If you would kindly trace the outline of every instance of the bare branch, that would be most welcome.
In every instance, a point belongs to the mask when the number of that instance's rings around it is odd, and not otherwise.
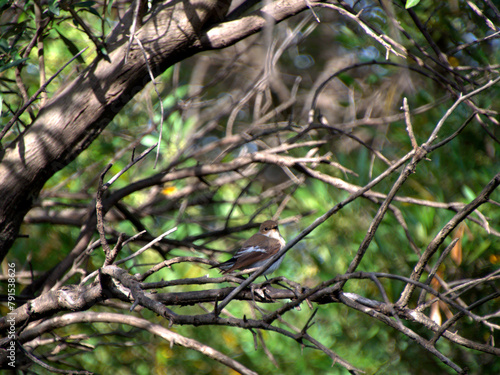
[[[171,331],[161,325],[152,323],[148,320],[132,316],[106,312],[80,312],[76,313],[70,313],[63,316],[51,318],[45,321],[34,328],[26,331],[20,336],[20,340],[26,341],[33,337],[39,336],[43,333],[53,331],[54,329],[63,327],[74,324],[99,322],[125,324],[145,330],[152,334],[160,337],[174,345],[178,345],[195,350],[215,360],[216,360],[242,374],[255,375],[256,373],[243,366],[238,362],[216,350],[193,339],[187,338],[177,333]]]

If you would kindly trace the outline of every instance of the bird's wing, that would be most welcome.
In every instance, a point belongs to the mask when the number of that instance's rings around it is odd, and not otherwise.
[[[233,271],[237,269],[244,269],[259,261],[267,259],[271,257],[281,249],[281,242],[275,239],[258,234],[256,234],[244,243],[241,249],[235,254],[233,258],[235,261],[234,265],[230,268],[224,271],[224,273]]]

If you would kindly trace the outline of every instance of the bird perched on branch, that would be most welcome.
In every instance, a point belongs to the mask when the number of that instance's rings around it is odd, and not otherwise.
[[[285,246],[285,241],[279,232],[277,221],[269,220],[264,222],[260,225],[259,232],[250,237],[234,255],[231,259],[211,268],[220,268],[223,274],[239,269],[243,270],[262,266],[273,256]],[[269,267],[262,275],[266,275],[275,271],[280,265],[284,256],[282,256]]]

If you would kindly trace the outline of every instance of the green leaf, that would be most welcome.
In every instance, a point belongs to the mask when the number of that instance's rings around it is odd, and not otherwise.
[[[111,13],[113,4],[113,0],[112,0],[108,2],[107,9],[106,13],[109,14]]]
[[[90,7],[86,7],[83,9],[100,18],[101,18],[100,14],[98,12],[95,8]]]
[[[82,1],[84,2],[79,2],[74,4],[74,7],[84,7],[88,8],[91,7],[97,3],[94,1]]]
[[[141,139],[141,144],[146,147],[149,147],[153,145],[158,142],[158,136],[155,136],[150,134],[145,136]]]
[[[463,185],[462,188],[462,192],[467,201],[471,201],[475,199],[476,198],[476,194],[469,186],[465,185]]]
[[[65,37],[57,28],[58,27],[54,27],[55,30],[59,35],[61,39],[68,49],[69,51],[73,56],[78,54],[79,50],[77,46],[73,43],[73,41]],[[82,63],[80,64],[85,64],[85,62],[82,56],[80,54],[77,58],[78,62]]]
[[[58,0],[50,0],[49,3],[49,11],[55,15],[58,16],[60,15],[60,11],[59,2]]]
[[[417,5],[420,1],[421,0],[408,0],[406,3],[406,4],[405,8],[408,9]]]
[[[353,76],[347,73],[342,73],[337,76],[337,77],[343,84],[355,90],[360,91],[362,90],[359,84]],[[350,105],[350,101],[349,103],[346,103],[346,105]]]
[[[338,79],[342,81],[345,85],[349,87],[355,83],[355,79],[350,75],[345,73],[342,73],[338,75]]]
[[[2,72],[10,68],[21,64],[25,62],[29,58],[21,58],[23,59],[19,59],[5,65],[0,67],[0,72]]]
[[[10,47],[7,41],[7,40],[2,38],[1,40],[0,38],[0,51],[3,53],[7,53],[10,49]]]
[[[82,10],[88,11],[89,12],[95,15],[100,18],[100,15],[95,8],[92,7],[97,3],[94,1],[82,1],[84,2],[79,2],[72,5],[73,8],[83,8]]]
[[[108,57],[108,53],[105,45],[100,45],[99,48],[100,52],[102,53],[104,57]]]

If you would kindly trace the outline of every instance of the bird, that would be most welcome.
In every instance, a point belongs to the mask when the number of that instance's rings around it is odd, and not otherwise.
[[[232,258],[211,268],[220,268],[222,275],[236,270],[243,270],[262,266],[273,256],[285,246],[285,241],[279,231],[277,222],[273,220],[266,220],[260,226],[259,231],[248,239],[234,255]],[[284,257],[284,254],[270,266],[262,275],[266,275],[275,271],[280,265]]]

